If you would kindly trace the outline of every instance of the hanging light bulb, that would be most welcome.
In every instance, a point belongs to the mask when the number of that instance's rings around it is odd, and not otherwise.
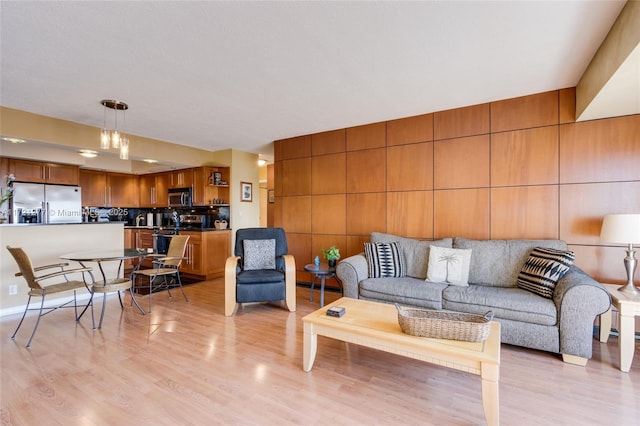
[[[115,130],[111,132],[111,147],[115,149],[119,148],[120,146],[120,133],[116,130]]]
[[[120,147],[120,134],[118,131],[117,119],[118,115],[118,111],[119,107],[118,103],[115,103],[115,129],[112,131],[111,136],[111,142],[112,148],[116,149]]]
[[[110,147],[110,133],[108,129],[104,128],[101,130],[100,147],[102,149],[109,149]]]
[[[119,158],[122,160],[128,160],[129,158],[129,139],[125,137],[120,139],[120,154]]]
[[[109,149],[110,145],[110,133],[108,129],[106,127],[106,105],[103,104],[103,127],[101,131],[100,144],[100,148],[103,149]]]

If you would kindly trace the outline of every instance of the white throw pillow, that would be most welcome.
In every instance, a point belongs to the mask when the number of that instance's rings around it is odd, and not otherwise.
[[[243,240],[244,258],[244,270],[275,269],[275,239],[266,239],[262,240]]]
[[[440,247],[431,245],[430,247],[428,268],[426,281],[446,283],[451,285],[468,286],[468,282],[472,249],[456,249]]]

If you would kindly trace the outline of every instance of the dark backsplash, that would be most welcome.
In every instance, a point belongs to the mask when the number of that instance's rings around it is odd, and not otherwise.
[[[226,220],[230,225],[230,210],[229,206],[212,206],[208,207],[176,208],[119,208],[97,207],[85,208],[85,221],[91,222],[106,221],[124,221],[129,226],[136,226],[136,218],[139,214],[146,219],[147,213],[162,214],[162,224],[154,223],[155,226],[169,226],[174,224],[172,219],[174,210],[179,215],[185,215],[189,214],[200,215],[205,215],[207,219],[207,223],[203,224],[204,227],[213,228],[216,220]]]

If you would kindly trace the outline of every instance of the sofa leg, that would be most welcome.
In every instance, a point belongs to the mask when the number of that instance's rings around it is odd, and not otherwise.
[[[563,354],[562,353],[563,360],[565,363],[577,365],[582,366],[586,366],[586,364],[588,360],[588,358],[576,356],[577,355]]]

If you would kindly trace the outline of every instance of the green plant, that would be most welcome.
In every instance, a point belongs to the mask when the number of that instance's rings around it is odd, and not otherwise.
[[[12,185],[15,178],[13,174],[10,174],[5,176],[5,187],[0,189],[2,189],[0,199],[0,206],[1,206],[11,198],[13,194],[13,189]]]
[[[340,259],[340,255],[339,248],[338,248],[334,245],[327,249],[322,249],[321,252],[326,260],[330,261],[332,260],[336,260]]]

